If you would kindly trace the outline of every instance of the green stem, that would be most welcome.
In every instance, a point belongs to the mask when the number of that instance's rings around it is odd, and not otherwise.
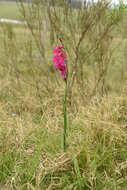
[[[65,92],[63,100],[63,107],[64,121],[64,127],[63,140],[63,149],[65,152],[66,146],[66,142],[67,128],[67,104],[66,106],[67,98],[67,83],[66,81]]]

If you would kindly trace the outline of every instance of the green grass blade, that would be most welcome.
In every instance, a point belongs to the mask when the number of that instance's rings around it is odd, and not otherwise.
[[[77,178],[79,189],[82,190],[83,188],[83,182],[82,178],[79,167],[78,161],[76,157],[74,159],[74,167]]]

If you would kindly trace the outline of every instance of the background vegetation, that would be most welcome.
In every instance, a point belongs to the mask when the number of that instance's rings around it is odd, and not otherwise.
[[[18,190],[58,190],[74,190],[126,190],[127,188],[127,85],[127,61],[126,50],[127,46],[126,13],[126,8],[122,3],[119,8],[110,9],[105,0],[90,7],[86,6],[83,10],[76,10],[63,3],[55,7],[50,6],[50,1],[46,1],[43,5],[37,0],[27,6],[20,1],[20,7],[13,6],[13,12],[9,6],[7,18],[19,18],[18,14],[27,22],[27,26],[16,26],[8,24],[1,24],[0,27],[0,116],[0,189],[5,190],[15,189]],[[53,68],[52,57],[52,51],[54,47],[58,42],[58,38],[62,38],[68,58],[69,72],[69,79],[70,85],[67,104],[68,110],[68,131],[67,142],[68,146],[66,152],[63,152],[61,148],[61,136],[63,132],[63,121],[62,102],[65,84],[62,80],[59,72],[55,72]],[[5,12],[0,3],[0,8],[3,12],[0,11],[1,18]]]
[[[15,19],[20,20],[21,19],[21,15],[18,8],[17,4],[13,2],[0,2],[0,18],[2,18]]]

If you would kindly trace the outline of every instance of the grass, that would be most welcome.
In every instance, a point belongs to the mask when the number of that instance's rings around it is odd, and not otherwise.
[[[4,2],[0,2],[0,18],[14,19],[18,20],[22,20],[22,16],[21,16],[19,8],[17,4],[13,2],[14,3],[9,2],[11,3]]]
[[[121,77],[121,70],[125,70],[124,63],[122,67],[121,65],[124,61],[124,54],[122,50],[125,50],[126,41],[121,34],[120,40],[124,43],[116,51],[114,58],[115,67],[111,66],[109,74],[110,77],[107,82],[110,87],[110,93],[106,96],[101,98],[96,95],[90,103],[84,106],[79,97],[77,92],[74,94],[77,101],[76,103],[68,106],[68,113],[69,123],[67,131],[67,149],[64,153],[61,148],[61,140],[63,132],[63,120],[62,103],[64,91],[64,84],[58,73],[59,81],[56,80],[56,76],[52,68],[51,62],[52,56],[52,48],[49,42],[46,49],[48,66],[43,67],[43,64],[38,64],[40,59],[38,51],[34,41],[28,29],[21,27],[16,27],[9,25],[2,25],[0,28],[0,39],[1,43],[0,48],[0,119],[0,189],[5,190],[13,189],[20,190],[74,190],[127,190],[127,124],[127,95],[126,76]],[[119,38],[114,39],[114,46],[119,45]],[[89,66],[85,72],[89,73]],[[114,81],[118,80],[117,85]]]
[[[22,110],[23,104],[22,99],[18,101],[19,113],[15,111],[17,105],[8,105],[4,103],[6,101],[1,99],[1,120],[1,161],[1,188],[9,189],[12,185],[13,189],[27,189],[28,187],[32,189],[48,189],[46,188],[56,189],[114,189],[119,186],[122,189],[126,189],[126,159],[127,155],[126,146],[126,142],[127,138],[125,125],[126,121],[126,110],[120,115],[120,110],[124,103],[125,109],[127,104],[125,97],[112,97],[104,98],[102,103],[99,104],[99,107],[95,105],[96,102],[83,110],[81,109],[79,113],[74,116],[69,115],[73,122],[70,124],[68,134],[68,144],[70,145],[65,153],[61,152],[61,148],[60,144],[61,140],[61,134],[62,130],[61,125],[62,116],[55,112],[56,105],[48,108],[43,115],[36,110],[33,113],[32,109],[35,109],[33,101],[36,99],[26,94],[22,97],[23,99],[28,98],[24,106],[28,107],[26,111]],[[12,115],[12,110],[16,112],[15,116]]]

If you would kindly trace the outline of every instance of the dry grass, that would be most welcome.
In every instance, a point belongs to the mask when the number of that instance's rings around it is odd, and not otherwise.
[[[59,96],[60,94],[59,90],[56,90],[55,96],[44,99],[45,109],[43,113],[37,111],[42,105],[38,102],[36,97],[29,94],[30,90],[28,90],[21,98],[17,93],[14,98],[14,102],[10,105],[11,101],[5,100],[5,98],[1,99],[0,111],[1,117],[1,134],[0,138],[1,146],[2,175],[1,184],[1,188],[10,189],[10,188],[15,189],[61,189],[65,188],[69,189],[74,188],[79,189],[77,180],[73,164],[74,157],[77,157],[82,178],[85,189],[103,189],[114,189],[117,187],[125,190],[124,183],[126,184],[126,146],[127,135],[126,127],[127,123],[126,112],[127,114],[126,105],[127,107],[126,94],[119,97],[115,96],[109,96],[102,99],[101,102],[97,99],[93,100],[90,105],[84,107],[80,105],[78,112],[69,112],[69,119],[68,138],[67,138],[69,147],[65,153],[61,152],[61,135],[63,128],[63,118],[62,113],[60,100]]]

